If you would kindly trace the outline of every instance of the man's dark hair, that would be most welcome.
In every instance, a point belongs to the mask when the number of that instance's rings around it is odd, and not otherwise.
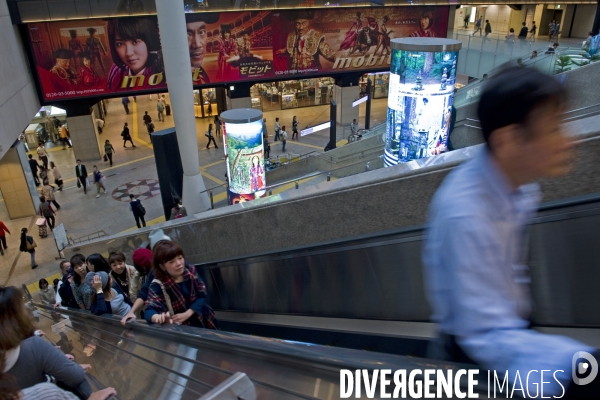
[[[135,195],[131,194],[128,196],[132,199],[135,197],[133,196]]]
[[[486,80],[478,106],[478,113],[484,138],[489,147],[490,134],[496,130],[514,124],[524,124],[533,110],[546,103],[550,103],[560,107],[566,99],[566,90],[557,80],[532,68],[512,67],[503,70]]]
[[[28,156],[29,159],[32,159],[33,157],[32,153],[31,155],[30,153]]]
[[[79,159],[77,159],[76,162],[81,162],[81,160]]]

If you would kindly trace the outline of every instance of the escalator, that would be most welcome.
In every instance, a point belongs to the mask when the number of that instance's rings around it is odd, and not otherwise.
[[[196,265],[207,286],[210,304],[214,308],[224,330],[248,334],[425,358],[428,343],[435,334],[434,326],[429,319],[431,312],[425,295],[421,259],[423,225],[393,231],[345,239],[339,241]],[[567,335],[595,346],[600,347],[600,316],[593,307],[600,302],[600,292],[594,288],[600,279],[600,269],[596,267],[600,258],[600,193],[543,204],[531,224],[529,261],[532,279],[531,287],[535,308],[533,319],[535,326],[542,331]]]
[[[335,399],[340,397],[340,370],[375,369],[405,370],[409,373],[415,369],[433,368],[449,371],[468,367],[458,364],[437,362],[430,360],[322,346],[312,344],[254,337],[221,331],[212,331],[182,326],[149,326],[145,323],[133,322],[125,330],[117,318],[110,316],[99,317],[80,310],[55,310],[51,307],[33,303],[29,296],[29,305],[38,319],[38,327],[44,330],[46,338],[66,352],[74,355],[77,363],[93,365],[87,379],[95,390],[110,386],[116,389],[118,399],[138,400],[147,399],[201,399],[279,400],[312,399]],[[475,388],[482,395],[486,390],[483,385]],[[460,381],[463,388],[467,388],[467,379]],[[363,389],[361,398],[367,398]]]

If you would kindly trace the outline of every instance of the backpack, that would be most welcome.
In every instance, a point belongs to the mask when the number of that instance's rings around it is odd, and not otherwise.
[[[136,200],[136,204],[137,203],[135,207],[137,208],[137,213],[142,216],[144,216],[146,213],[146,211],[140,200]]]

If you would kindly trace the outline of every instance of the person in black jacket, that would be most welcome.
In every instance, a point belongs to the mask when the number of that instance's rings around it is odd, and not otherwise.
[[[522,27],[518,36],[518,38],[522,41],[520,42],[524,42],[526,41],[529,30],[528,29],[525,22],[523,22],[522,25]]]
[[[85,165],[82,164],[80,159],[77,159],[77,166],[75,167],[76,173],[76,177],[77,177],[79,181],[78,186],[83,185],[84,193],[85,194],[87,194],[87,175],[88,177],[87,171]]]
[[[124,143],[123,147],[126,148],[126,143],[127,141],[131,142],[133,148],[134,147],[135,148],[136,147],[133,142],[130,133],[127,122],[126,124],[125,122],[121,135],[123,139]]]
[[[144,228],[145,226],[146,228],[145,218],[144,220],[145,211],[144,207],[142,205],[140,200],[139,199],[135,199],[133,194],[130,194],[130,207],[135,219],[138,228],[141,228],[140,222],[140,220]]]
[[[38,176],[38,171],[40,167],[36,160],[33,159],[33,155],[29,154],[28,156],[29,160],[28,160],[34,179],[36,186],[40,186],[40,182]]]

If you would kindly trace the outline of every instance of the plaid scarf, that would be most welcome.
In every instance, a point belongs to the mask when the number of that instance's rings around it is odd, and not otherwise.
[[[197,276],[195,267],[191,265],[187,265],[183,273],[183,283],[190,281],[191,285],[190,295],[188,299],[187,304],[191,304],[198,298],[206,298],[206,288],[204,282]],[[161,281],[166,291],[166,295],[169,296],[174,313],[176,314],[185,312],[188,308],[186,304],[186,300],[178,285],[170,275],[165,280]],[[160,294],[154,291],[151,285],[148,295],[146,306],[152,308],[161,313],[169,311],[167,305],[165,294],[162,290]],[[205,305],[202,308],[202,314],[197,316],[201,325],[206,328],[211,329],[219,329],[218,324],[213,311],[209,306]],[[182,324],[186,325],[193,324],[194,316]]]

